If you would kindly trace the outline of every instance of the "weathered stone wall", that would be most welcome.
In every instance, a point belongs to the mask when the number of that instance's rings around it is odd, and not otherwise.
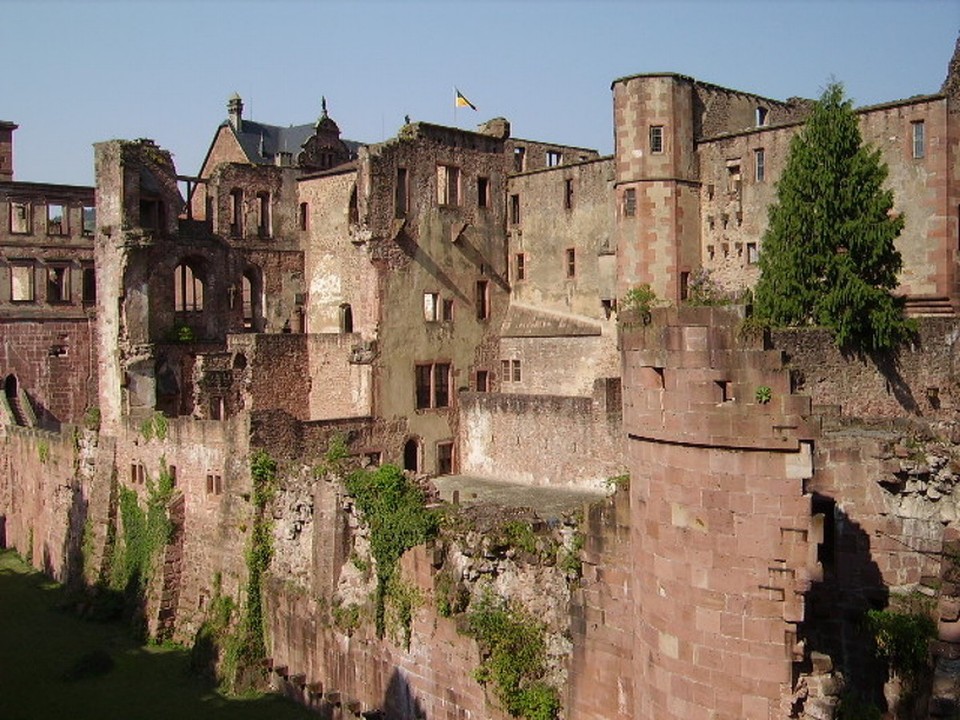
[[[511,364],[508,371],[503,363],[498,369],[500,377],[499,389],[501,393],[532,395],[562,395],[588,397],[593,393],[597,378],[614,378],[619,376],[619,360],[616,347],[615,323],[605,323],[603,328],[606,332],[602,335],[579,337],[503,337],[500,342],[500,359]],[[520,381],[514,380],[513,361],[520,361]]]
[[[596,381],[592,397],[580,397],[486,393],[465,393],[461,395],[461,473],[530,485],[602,488],[607,480],[623,472],[621,439],[619,382],[612,379]]]
[[[627,460],[631,476],[633,591],[636,601],[634,657],[651,658],[634,676],[635,717],[733,718],[786,716],[792,694],[793,664],[803,659],[797,647],[798,625],[804,618],[804,593],[820,572],[816,556],[820,534],[803,481],[813,474],[811,451],[818,427],[809,421],[810,399],[789,395],[789,378],[777,353],[737,343],[736,318],[708,308],[654,311],[652,324],[625,329],[623,338],[624,386],[624,424]],[[753,395],[760,385],[769,390],[769,401]]]
[[[954,318],[918,318],[920,331],[917,344],[903,347],[897,355],[859,356],[841,354],[827,331],[810,328],[777,330],[771,336],[773,347],[783,352],[786,365],[791,370],[793,387],[810,397],[815,405],[837,406],[844,417],[871,419],[916,416],[931,420],[953,420],[959,403],[956,384],[955,349],[960,333],[960,325]]]

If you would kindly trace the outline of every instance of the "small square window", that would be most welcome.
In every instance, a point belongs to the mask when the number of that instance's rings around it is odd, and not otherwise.
[[[650,152],[653,154],[659,154],[664,152],[664,126],[651,126],[649,131],[650,141]]]

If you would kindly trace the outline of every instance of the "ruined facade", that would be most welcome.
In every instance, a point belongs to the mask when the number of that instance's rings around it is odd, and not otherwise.
[[[217,596],[240,597],[248,571],[243,559],[253,521],[250,456],[260,449],[281,461],[282,475],[272,511],[275,552],[265,588],[271,677],[276,686],[330,718],[383,710],[389,717],[507,717],[491,693],[472,679],[480,650],[437,605],[452,584],[468,599],[491,587],[545,623],[551,676],[567,718],[832,718],[844,679],[879,702],[885,679],[864,670],[869,649],[857,636],[857,619],[911,590],[932,596],[940,627],[936,690],[929,708],[957,706],[949,660],[957,651],[960,604],[947,551],[956,545],[960,478],[949,458],[959,442],[955,369],[960,117],[956,60],[941,92],[859,110],[864,137],[882,150],[899,212],[906,213],[901,284],[911,313],[924,316],[919,342],[897,358],[844,358],[816,331],[744,334],[741,310],[685,307],[692,280],[705,271],[730,294],[751,286],[775,183],[810,101],[778,101],[672,74],[638,75],[613,81],[615,154],[514,138],[504,118],[471,131],[409,121],[387,142],[365,145],[343,140],[324,103],[317,123],[285,127],[251,121],[234,95],[197,176],[179,175],[169,152],[144,139],[96,144],[96,212],[92,189],[13,182],[12,123],[0,123],[0,321],[4,334],[1,375],[0,537],[61,579],[95,578],[115,523],[118,487],[146,497],[161,473],[176,483],[168,510],[174,529],[148,593],[147,622],[155,634],[190,642]],[[484,521],[403,558],[402,575],[420,595],[405,643],[343,618],[373,592],[363,563],[370,539],[326,462],[335,437],[362,466],[391,463],[432,484],[439,498],[480,506],[483,481],[512,481],[541,516],[518,514],[535,529],[535,551],[497,545],[497,526]],[[618,299],[643,282],[671,305],[640,316],[618,308]],[[514,518],[509,502],[489,514]]]

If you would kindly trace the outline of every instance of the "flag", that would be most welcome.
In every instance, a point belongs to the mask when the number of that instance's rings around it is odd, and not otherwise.
[[[459,90],[455,88],[455,107],[469,107],[475,111],[477,110],[476,106],[471,103]]]

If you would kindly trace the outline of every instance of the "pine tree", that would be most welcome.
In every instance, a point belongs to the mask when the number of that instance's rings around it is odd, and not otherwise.
[[[803,129],[792,139],[786,166],[777,187],[777,199],[769,210],[769,222],[759,258],[761,277],[755,290],[755,316],[774,325],[789,326],[817,324],[830,328],[838,345],[848,350],[887,350],[906,340],[914,326],[903,316],[903,298],[892,295],[903,260],[894,243],[904,226],[903,216],[892,213],[893,194],[882,187],[888,172],[879,151],[863,145],[856,115],[840,84],[834,83],[825,90]]]

